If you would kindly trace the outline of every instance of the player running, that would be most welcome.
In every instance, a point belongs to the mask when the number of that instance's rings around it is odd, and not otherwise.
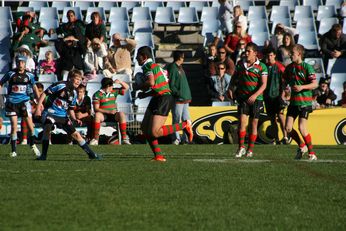
[[[41,156],[40,152],[34,143],[34,125],[32,121],[32,114],[30,100],[30,96],[33,91],[35,98],[38,98],[38,91],[35,82],[33,73],[26,71],[26,64],[27,58],[24,56],[18,55],[15,60],[16,62],[17,68],[11,71],[7,72],[4,76],[0,81],[0,87],[8,81],[8,91],[7,98],[5,106],[5,112],[6,116],[10,117],[11,125],[11,150],[10,157],[17,157],[16,145],[17,141],[17,132],[18,116],[25,120],[28,126],[30,134],[29,142],[32,150],[36,156]]]
[[[77,132],[73,124],[73,122],[80,124],[83,122],[75,117],[74,108],[76,104],[76,100],[77,96],[76,90],[80,84],[82,80],[82,76],[81,72],[77,70],[69,71],[68,77],[68,81],[64,82],[58,82],[52,85],[46,89],[44,93],[42,93],[38,102],[38,108],[41,108],[41,106],[47,95],[48,96],[42,116],[43,129],[42,146],[42,155],[36,159],[39,160],[46,160],[48,150],[50,133],[54,125],[62,129],[75,140],[77,141],[79,145],[86,153],[89,157],[89,159],[96,159],[100,161],[101,157],[92,151],[89,147],[86,142],[82,137],[79,132]],[[37,110],[34,116],[41,116],[41,110]]]
[[[190,120],[182,121],[184,122],[171,125],[164,125],[167,119],[168,114],[172,107],[174,102],[169,85],[167,77],[162,68],[157,64],[153,62],[150,47],[145,46],[138,49],[137,58],[138,64],[142,66],[145,82],[137,88],[147,91],[143,92],[138,95],[139,98],[144,98],[148,96],[153,96],[148,106],[143,119],[141,128],[155,156],[152,160],[164,162],[166,160],[162,153],[160,148],[158,145],[158,138],[162,136],[166,136],[180,130],[185,130],[189,138],[189,142],[192,142],[193,138],[193,134]]]

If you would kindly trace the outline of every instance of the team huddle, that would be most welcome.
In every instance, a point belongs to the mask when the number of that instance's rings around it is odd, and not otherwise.
[[[271,92],[271,98],[262,96],[268,87],[267,83],[274,82],[273,75],[283,81],[283,86],[291,89],[291,95],[286,117],[284,133],[285,138],[291,137],[299,146],[295,159],[301,159],[303,154],[307,152],[310,160],[318,160],[312,147],[311,136],[307,130],[307,118],[312,109],[312,91],[317,85],[316,79],[313,68],[303,61],[304,53],[304,47],[298,44],[294,46],[292,54],[292,63],[284,71],[274,60],[268,67],[257,58],[257,45],[249,42],[246,47],[244,59],[238,62],[228,91],[230,98],[238,101],[239,125],[238,129],[239,141],[239,147],[236,153],[235,158],[248,157],[254,157],[254,145],[257,138],[257,129],[259,116],[264,110],[264,101],[266,105],[267,113],[275,116],[280,114],[282,97],[285,89],[277,89],[280,94]],[[82,118],[76,115],[74,110],[77,102],[77,89],[79,93],[83,77],[81,71],[75,70],[69,72],[67,81],[58,82],[51,85],[40,96],[37,88],[33,74],[25,70],[26,57],[17,55],[16,60],[17,68],[7,73],[0,81],[0,87],[8,81],[8,92],[5,109],[6,116],[10,117],[11,125],[11,156],[16,158],[17,128],[18,117],[25,121],[29,129],[30,135],[29,140],[31,148],[38,160],[46,160],[48,151],[50,134],[54,126],[62,129],[79,144],[90,159],[98,160],[103,159],[100,155],[91,150],[86,141],[75,129],[75,125],[83,123]],[[144,116],[141,129],[154,154],[153,160],[162,162],[167,161],[158,144],[158,138],[172,134],[178,131],[184,131],[187,135],[190,143],[193,139],[192,122],[188,120],[172,125],[165,125],[169,113],[173,106],[174,102],[166,73],[159,64],[153,62],[151,47],[142,47],[138,49],[136,58],[143,71],[144,80],[137,88],[143,91],[137,96],[141,98],[152,96]],[[114,119],[118,122],[124,144],[131,144],[126,134],[126,122],[124,114],[117,111],[116,104],[116,98],[118,94],[123,94],[129,87],[125,82],[115,80],[122,87],[114,88],[112,79],[104,78],[101,83],[101,89],[94,94],[93,99],[95,114],[95,119],[93,123],[93,138],[89,144],[97,144],[101,122]],[[42,147],[41,153],[34,143],[34,127],[31,106],[29,102],[30,98],[35,98],[37,103],[34,118],[40,117],[43,126]],[[293,127],[293,123],[298,116],[299,129],[302,139]],[[249,125],[248,148],[244,146],[248,123]]]

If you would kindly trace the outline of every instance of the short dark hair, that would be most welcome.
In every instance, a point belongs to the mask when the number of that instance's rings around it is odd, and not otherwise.
[[[254,42],[249,42],[248,44],[247,42],[246,48],[251,48],[253,51],[258,52],[258,48],[257,44],[253,43]]]
[[[264,54],[266,55],[270,55],[268,54],[273,53],[274,55],[278,55],[277,54],[276,48],[275,50],[272,46],[270,46],[264,50]]]
[[[147,58],[152,58],[152,51],[150,47],[148,46],[143,46],[139,48],[137,52],[138,55],[141,55],[146,57]]]
[[[83,76],[81,71],[76,69],[74,70],[69,71],[68,76],[68,78],[66,79],[70,80],[75,77],[78,76],[82,78],[82,76]]]
[[[177,51],[177,50],[173,52],[173,57],[174,61],[176,61],[180,59],[180,58],[184,58],[184,52],[180,51]]]
[[[113,80],[110,78],[103,78],[101,81],[101,88],[105,88],[113,85]]]
[[[39,89],[44,89],[44,87],[42,83],[38,82],[36,82],[36,87]]]

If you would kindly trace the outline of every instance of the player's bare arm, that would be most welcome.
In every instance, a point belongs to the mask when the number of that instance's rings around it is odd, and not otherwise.
[[[257,91],[252,95],[248,98],[247,102],[250,104],[253,104],[259,95],[263,93],[266,88],[267,84],[267,75],[262,75],[261,78],[261,85]]]
[[[42,110],[41,110],[43,107],[43,100],[44,102],[46,95],[44,91],[39,98],[37,104],[37,110],[35,112],[35,116],[41,116]]]

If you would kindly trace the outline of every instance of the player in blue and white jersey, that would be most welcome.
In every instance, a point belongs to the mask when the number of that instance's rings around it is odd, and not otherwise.
[[[92,151],[80,134],[75,128],[73,123],[82,124],[82,121],[76,118],[74,111],[76,104],[77,94],[76,89],[81,84],[82,78],[82,73],[77,70],[69,71],[68,80],[66,81],[55,83],[46,89],[44,93],[42,93],[38,102],[38,109],[42,108],[42,104],[47,96],[47,98],[44,107],[44,111],[38,110],[35,113],[36,116],[40,116],[42,112],[43,131],[42,144],[42,155],[36,159],[39,160],[46,160],[48,150],[50,133],[54,125],[64,130],[69,135],[78,142],[79,146],[87,153],[90,159],[96,159],[100,161],[101,157]]]
[[[17,137],[17,132],[18,116],[25,120],[29,128],[30,136],[30,145],[32,150],[36,156],[40,156],[40,152],[34,143],[34,125],[32,121],[32,116],[30,100],[31,93],[35,93],[34,94],[37,100],[38,96],[38,91],[35,82],[33,73],[26,71],[26,62],[27,58],[24,56],[18,55],[15,60],[17,65],[17,68],[11,71],[7,72],[4,76],[0,81],[0,88],[6,83],[8,83],[8,93],[6,97],[5,112],[6,116],[10,117],[11,125],[11,150],[10,157],[17,157],[16,147]]]

